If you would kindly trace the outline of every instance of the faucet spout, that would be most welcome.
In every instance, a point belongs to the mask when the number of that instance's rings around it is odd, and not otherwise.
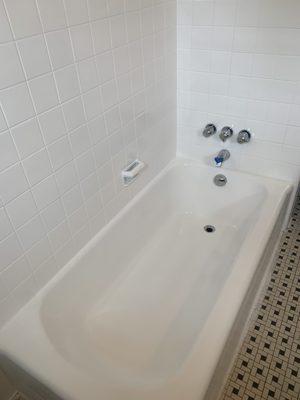
[[[221,167],[224,161],[228,160],[230,157],[230,152],[228,150],[224,149],[222,149],[214,159],[215,163],[216,163],[216,167]]]

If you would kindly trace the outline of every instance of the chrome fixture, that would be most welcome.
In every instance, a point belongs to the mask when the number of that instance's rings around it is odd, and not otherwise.
[[[215,163],[216,163],[216,167],[221,167],[224,161],[228,160],[230,157],[230,152],[228,150],[224,149],[222,149],[214,159]]]
[[[224,127],[223,127],[219,135],[220,139],[224,142],[228,139],[233,135],[233,129],[230,127],[226,126]]]
[[[239,144],[248,143],[251,139],[251,134],[250,132],[246,130],[243,130],[238,133],[237,141]]]
[[[206,125],[203,131],[203,135],[204,137],[208,137],[214,135],[217,131],[217,129],[215,125],[211,123],[207,125]]]
[[[220,186],[225,186],[227,182],[227,180],[226,176],[221,174],[217,174],[214,178],[214,180],[213,180],[215,185]]]

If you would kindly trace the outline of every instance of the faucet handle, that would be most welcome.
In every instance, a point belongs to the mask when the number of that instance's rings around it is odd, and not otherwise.
[[[216,167],[221,167],[224,161],[224,158],[222,157],[218,157],[218,156],[214,158],[215,164],[216,162]]]
[[[215,125],[211,123],[206,125],[203,131],[203,135],[204,137],[208,137],[216,133],[217,131],[217,129]]]
[[[243,130],[238,133],[237,141],[239,144],[248,143],[251,139],[251,134],[250,132],[246,130]]]
[[[224,142],[228,139],[233,135],[233,129],[231,127],[227,126],[223,127],[219,135],[220,139]]]

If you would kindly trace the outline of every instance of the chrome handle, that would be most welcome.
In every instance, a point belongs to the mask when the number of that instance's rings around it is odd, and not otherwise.
[[[207,124],[204,129],[203,131],[203,135],[204,137],[208,137],[211,136],[217,132],[217,129],[215,125],[213,124]]]
[[[219,135],[220,139],[224,142],[233,135],[233,129],[230,127],[227,126],[223,127]]]
[[[248,143],[251,139],[251,134],[250,132],[246,130],[243,130],[238,133],[237,141],[239,144]]]

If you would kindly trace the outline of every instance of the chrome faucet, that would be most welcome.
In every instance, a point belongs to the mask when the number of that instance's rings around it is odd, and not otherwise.
[[[224,161],[228,160],[230,157],[230,152],[228,150],[224,149],[222,149],[214,159],[215,163],[216,163],[216,167],[221,167]]]

